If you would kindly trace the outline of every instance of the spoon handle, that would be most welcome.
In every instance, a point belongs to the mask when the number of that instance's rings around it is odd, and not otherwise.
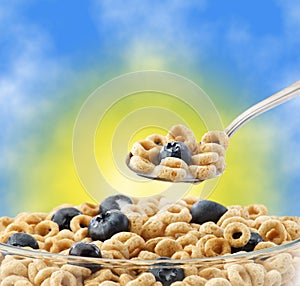
[[[259,102],[253,106],[249,108],[232,121],[225,130],[226,134],[230,137],[241,127],[249,121],[255,117],[281,104],[300,95],[300,79],[298,81],[289,86],[282,90]]]

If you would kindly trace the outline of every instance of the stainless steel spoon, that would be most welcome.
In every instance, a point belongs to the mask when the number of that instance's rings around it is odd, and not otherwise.
[[[233,120],[228,126],[225,131],[229,138],[241,127],[252,119],[261,114],[300,95],[300,79],[298,81],[289,86],[282,90],[259,102],[253,106],[249,108]],[[186,178],[182,181],[175,181],[178,182],[195,183],[199,183],[204,181],[196,178]],[[147,178],[151,179],[164,181],[168,181],[167,179],[163,179],[152,176],[148,174],[140,173],[135,173],[138,175]],[[129,160],[132,155],[129,153],[126,159],[126,163],[129,168]],[[172,180],[168,182],[173,182]]]

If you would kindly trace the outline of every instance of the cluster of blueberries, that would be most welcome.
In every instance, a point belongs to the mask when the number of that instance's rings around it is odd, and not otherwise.
[[[122,206],[133,203],[131,199],[124,195],[115,195],[107,198],[100,204],[98,215],[92,218],[88,226],[83,226],[88,228],[89,236],[94,240],[104,241],[110,238],[115,234],[124,231],[129,231],[130,225],[128,218],[121,211]],[[227,209],[225,206],[209,200],[198,200],[191,208],[190,212],[192,216],[192,223],[202,224],[209,221],[216,222],[226,213]],[[159,261],[148,271],[154,275],[156,280],[167,286],[176,281],[182,281],[184,278],[184,272],[182,268],[176,267],[171,263]],[[51,220],[58,224],[60,230],[66,229],[70,229],[70,222],[73,217],[82,214],[79,210],[73,207],[61,208],[53,214]],[[84,242],[77,242],[70,248],[69,255],[84,257],[102,258],[101,252],[95,244]],[[29,234],[19,232],[11,235],[8,239],[6,243],[13,246],[22,247],[28,246],[34,249],[39,249],[37,241]],[[257,244],[263,240],[258,233],[252,232],[249,242],[244,246],[240,248],[232,248],[232,253],[240,251],[252,251]],[[85,264],[75,263],[88,268],[94,273],[102,268],[100,264]],[[166,257],[162,257],[157,260],[169,260],[170,258]],[[235,233],[237,239],[242,233]]]

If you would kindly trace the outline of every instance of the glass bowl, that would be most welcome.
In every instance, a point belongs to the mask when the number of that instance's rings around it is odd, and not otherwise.
[[[209,258],[158,260],[110,259],[81,257],[59,254],[55,254],[38,250],[16,247],[0,243],[1,258],[0,275],[1,286],[10,285],[20,286],[25,285],[73,285],[77,286],[82,285],[94,286],[99,285],[174,285],[205,285],[209,286],[216,285],[222,286],[231,285],[264,285],[268,286],[281,285],[289,285],[300,286],[300,238],[282,245],[251,252],[242,252]],[[155,280],[163,281],[162,283]]]

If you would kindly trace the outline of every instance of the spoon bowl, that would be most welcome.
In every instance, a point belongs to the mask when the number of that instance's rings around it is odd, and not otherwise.
[[[259,102],[246,110],[233,120],[228,126],[225,130],[225,132],[229,138],[241,127],[257,116],[300,95],[300,79],[294,83],[280,91]],[[192,183],[195,184],[203,182],[205,180],[192,177],[193,176],[186,177],[182,180],[173,181],[163,178],[156,177],[155,174],[150,174],[139,172],[137,172],[131,168],[129,162],[133,154],[129,153],[126,158],[126,162],[127,166],[139,176],[153,180],[158,180],[168,182]],[[222,174],[221,173],[216,175],[218,176]]]

